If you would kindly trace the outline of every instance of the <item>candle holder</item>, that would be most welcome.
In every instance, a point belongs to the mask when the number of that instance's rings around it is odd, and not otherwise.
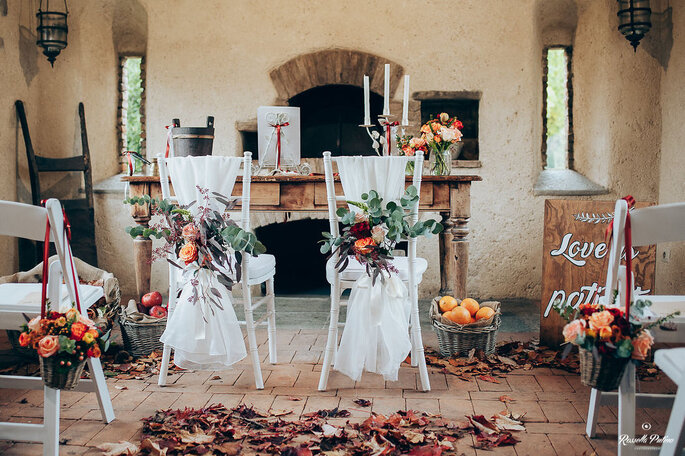
[[[382,134],[375,130],[370,130],[376,125],[370,124],[362,124],[358,126],[365,128],[372,141],[372,147],[378,156],[387,156],[392,155],[392,139],[397,133],[397,127],[399,126],[399,122],[395,120],[396,116],[383,114],[378,116],[378,123],[381,128]],[[383,150],[382,154],[378,151],[382,145]],[[402,126],[403,133],[406,126]]]

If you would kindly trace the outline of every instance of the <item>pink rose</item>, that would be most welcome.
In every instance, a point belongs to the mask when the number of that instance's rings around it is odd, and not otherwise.
[[[425,140],[419,137],[413,137],[409,142],[409,144],[412,148],[417,149],[422,147],[426,144]]]
[[[355,215],[355,224],[364,222],[368,222],[368,217],[365,213],[361,212],[356,212]]]
[[[41,318],[42,317],[38,316],[28,322],[27,325],[30,331],[38,331],[40,328],[40,322]]]
[[[583,335],[586,327],[586,324],[584,320],[573,320],[566,325],[563,329],[563,335],[566,342],[574,342],[579,336]]]
[[[195,225],[192,223],[187,223],[183,228],[182,233],[182,237],[188,242],[192,242],[196,240],[199,236],[199,232]]]
[[[589,316],[589,320],[590,328],[596,331],[605,326],[609,326],[613,322],[614,318],[612,314],[609,311],[605,310],[606,311],[596,312]]]
[[[373,241],[378,245],[380,245],[383,241],[385,237],[385,233],[383,227],[379,225],[375,225],[371,230],[371,233]]]
[[[90,319],[86,316],[82,315],[79,315],[78,322],[83,324],[90,328],[94,328],[95,327],[95,323]]]
[[[652,346],[654,341],[654,338],[648,330],[644,330],[639,333],[636,339],[633,340],[633,347],[632,358],[638,360],[644,360]]]
[[[39,355],[44,358],[49,357],[56,353],[59,348],[59,337],[54,335],[50,335],[44,337],[39,341],[37,350]]]
[[[449,114],[445,112],[442,112],[439,117],[441,122],[443,123],[447,123],[449,119]]]

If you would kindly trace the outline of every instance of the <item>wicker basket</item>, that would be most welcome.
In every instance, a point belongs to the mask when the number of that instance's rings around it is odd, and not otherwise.
[[[73,390],[77,385],[83,372],[86,361],[80,362],[74,366],[65,369],[63,366],[59,366],[59,362],[56,357],[44,358],[40,357],[40,369],[44,384],[50,388],[62,390]]]
[[[149,355],[154,351],[159,351],[163,349],[163,343],[159,340],[166,327],[167,318],[160,318],[158,322],[150,323],[138,323],[127,319],[120,313],[119,320],[125,350],[134,357],[145,357]]]
[[[585,385],[601,391],[611,391],[617,389],[630,359],[628,358],[618,358],[600,355],[596,358],[590,350],[580,349],[580,362],[581,382]]]
[[[437,336],[441,355],[447,357],[467,355],[471,349],[481,350],[488,355],[495,351],[497,334],[501,321],[501,314],[499,308],[499,302],[491,301],[483,304],[495,309],[495,314],[489,324],[479,326],[467,325],[460,325],[453,323],[446,323],[440,315],[437,305],[439,298],[435,298],[430,309],[430,315],[432,322],[433,328]]]

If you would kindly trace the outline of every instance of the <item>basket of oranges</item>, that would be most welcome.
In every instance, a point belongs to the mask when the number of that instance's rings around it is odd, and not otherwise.
[[[441,354],[446,357],[466,355],[472,349],[481,350],[488,355],[495,351],[497,333],[501,322],[500,303],[496,301],[490,301],[479,303],[470,297],[461,301],[451,296],[435,297],[431,303],[430,312],[433,327],[437,335]]]

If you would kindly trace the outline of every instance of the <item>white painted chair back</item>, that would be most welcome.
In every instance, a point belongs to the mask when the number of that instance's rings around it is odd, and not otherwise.
[[[617,393],[601,392],[592,388],[586,428],[586,435],[594,438],[600,405],[618,405],[619,410],[618,425],[618,436],[625,435],[632,438],[635,434],[635,417],[636,407],[661,408],[672,408],[674,396],[665,394],[652,394],[636,393],[635,367],[633,363],[629,363]],[[685,203],[674,203],[635,209],[630,212],[632,250],[640,247],[667,242],[685,241]],[[624,252],[626,219],[629,210],[627,202],[621,199],[616,202],[614,216],[612,239],[610,247],[605,294],[601,302],[610,305],[615,292],[618,291],[617,304],[623,308],[625,301],[625,276],[633,271],[627,271],[625,266],[620,264],[622,256],[633,252]],[[651,294],[639,296],[652,302],[651,310],[658,316],[663,316],[677,310],[685,313],[685,296],[653,295],[653,289]],[[663,331],[655,327],[652,331],[657,342],[684,342],[682,325],[685,321],[685,314],[674,319],[680,326],[678,331]],[[618,454],[622,456],[636,454],[658,454],[659,447],[641,447],[629,442],[618,446]],[[635,281],[632,279],[631,301],[635,301]],[[683,419],[682,413],[676,417],[676,421]],[[682,422],[677,426],[682,432]],[[685,404],[685,398],[681,401]]]
[[[330,152],[326,151],[323,155],[330,232],[334,237],[339,235],[339,219],[336,213],[338,202],[359,200],[361,192],[372,190],[385,191],[389,192],[388,198],[384,198],[383,204],[403,194],[406,180],[405,168],[407,163],[414,161],[414,171],[412,183],[420,196],[423,162],[423,153],[418,153],[413,157],[399,156],[381,157],[332,157]],[[416,238],[409,238],[408,243],[408,268],[406,279],[411,304],[410,325],[412,345],[411,357],[413,366],[418,366],[423,391],[429,391],[430,387],[421,337],[418,306],[418,287],[416,270]],[[329,333],[319,385],[319,390],[323,391],[327,388],[328,376],[337,348],[340,296],[343,290],[352,287],[356,279],[342,280],[341,275],[336,268],[331,286],[331,311]],[[338,169],[342,186],[352,195],[336,195],[332,162],[343,163]],[[383,165],[383,160],[391,160],[400,161],[403,166],[397,168],[396,175],[378,174],[387,173],[388,167]],[[419,201],[410,209],[410,226],[418,221]],[[335,265],[339,257],[336,250],[331,261]],[[368,183],[368,187],[360,191],[360,181]],[[353,185],[350,178],[358,180]]]
[[[71,301],[76,302],[76,290],[81,288],[72,271],[71,262],[71,247],[64,228],[64,221],[61,203],[52,197],[43,207],[7,201],[0,201],[0,235],[39,241],[45,241],[47,221],[50,221],[50,242],[54,243],[58,260],[43,266],[48,268],[47,298],[52,303],[60,303],[63,277]],[[60,391],[44,386],[40,377],[28,377],[5,375],[0,375],[0,388],[44,389],[44,415],[42,424],[16,423],[0,423],[0,440],[43,442],[43,455],[57,456],[59,452]],[[111,422],[114,418],[114,413],[102,368],[99,359],[89,358],[88,364],[93,380],[81,380],[76,390],[96,392],[104,421]],[[16,310],[6,311],[6,306],[14,308],[8,295],[4,293],[0,307],[0,320],[2,329],[18,329],[18,325],[13,327],[8,327],[7,323],[15,321]],[[100,295],[89,294],[90,301],[83,301],[83,293],[79,293],[83,312],[103,295],[100,289]],[[23,284],[31,287],[35,284]]]
[[[251,231],[250,210],[252,163],[252,152],[245,151],[242,157],[215,156],[171,158],[181,164],[185,161],[194,161],[197,166],[190,182],[181,183],[171,175],[167,158],[158,157],[162,198],[179,203],[188,203],[191,194],[190,190],[197,184],[204,188],[209,186],[203,171],[215,175],[226,175],[226,179],[219,182],[221,193],[228,201],[235,201],[241,204],[239,224],[244,231]],[[263,389],[263,379],[260,366],[255,331],[255,326],[265,319],[268,327],[270,362],[275,365],[277,359],[276,353],[275,306],[273,279],[275,274],[275,261],[271,256],[274,266],[258,278],[251,274],[251,262],[267,259],[271,255],[263,255],[264,258],[253,258],[247,254],[243,254],[241,263],[242,275],[241,284],[245,314],[245,321],[239,322],[246,326],[249,347],[257,389]],[[171,265],[169,271],[169,291],[168,308],[170,317],[173,312],[178,290],[179,270]],[[165,345],[158,384],[163,387],[166,383],[171,348]],[[267,295],[253,305],[250,286],[266,282]],[[243,169],[242,176],[242,192],[240,196],[231,196],[241,164]],[[267,303],[267,311],[264,317],[255,322],[253,312],[264,303]],[[170,179],[175,189],[184,186],[185,194],[172,196],[169,184]],[[214,197],[211,192],[218,190],[210,187],[210,197]],[[173,252],[169,258],[175,261]]]

